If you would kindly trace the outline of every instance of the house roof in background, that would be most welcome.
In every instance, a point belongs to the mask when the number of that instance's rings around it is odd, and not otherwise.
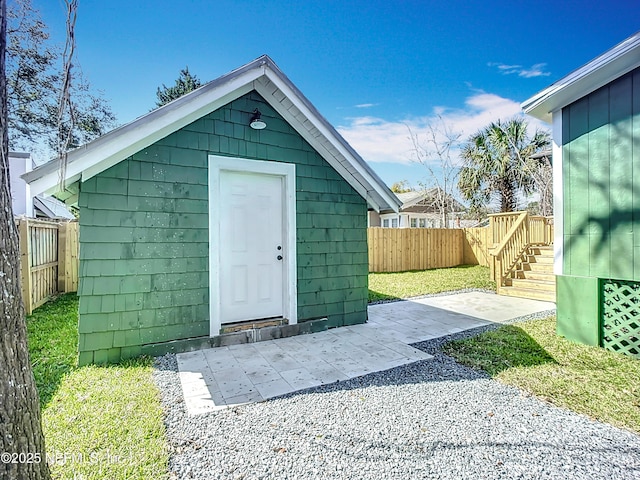
[[[402,204],[400,210],[403,210],[417,206],[424,202],[432,202],[433,196],[440,190],[436,187],[425,190],[414,191],[399,193],[395,193],[396,196]],[[463,205],[450,195],[446,195],[451,198],[449,200],[456,211],[462,211],[466,209]],[[430,207],[431,205],[424,205]]]
[[[49,218],[56,219],[76,219],[72,212],[70,212],[66,205],[62,202],[54,197],[40,195],[33,198],[34,208],[36,208]]]
[[[424,192],[418,191],[409,191],[411,192],[396,193],[396,195],[402,203],[402,208],[413,202],[418,201],[424,197]]]
[[[569,74],[527,100],[521,105],[524,112],[546,122],[551,122],[552,113],[568,105],[640,66],[640,31],[578,69]]]
[[[553,157],[552,156],[552,149],[549,148],[533,154],[528,158],[534,159],[549,158]]]
[[[198,119],[255,89],[373,208],[397,211],[400,205],[396,197],[371,168],[286,76],[268,56],[264,55],[255,60],[175,100],[68,153],[65,179],[68,184],[90,178]],[[33,193],[54,192],[59,184],[59,170],[57,161],[53,160],[21,176],[30,184]]]

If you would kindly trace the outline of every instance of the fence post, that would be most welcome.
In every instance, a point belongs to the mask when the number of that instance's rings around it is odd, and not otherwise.
[[[489,230],[491,237],[491,242],[488,246],[489,248],[493,248],[496,244],[496,230],[498,227],[496,220],[496,217],[492,216],[489,216]]]
[[[496,281],[496,273],[495,275],[496,269],[496,259],[494,255],[489,254],[490,278],[494,281]]]
[[[58,277],[57,288],[59,293],[65,293],[77,291],[78,263],[78,231],[77,222],[64,222],[58,224]]]
[[[68,287],[70,292],[77,292],[79,279],[79,223],[75,221],[69,223],[67,227],[72,229],[67,231],[68,240],[67,245],[69,247],[70,283]]]
[[[23,219],[19,219],[19,226],[20,260],[23,300],[25,308],[26,314],[29,315],[32,313],[32,286],[31,263],[31,246],[28,220],[25,218]]]
[[[67,293],[67,269],[69,268],[69,264],[66,252],[67,252],[67,230],[68,223],[60,223],[57,225],[58,229],[58,272],[57,287],[59,293]]]
[[[503,280],[502,271],[503,271],[502,266],[502,253],[498,256],[494,256],[494,280],[496,284],[496,294],[500,294],[501,289]]]

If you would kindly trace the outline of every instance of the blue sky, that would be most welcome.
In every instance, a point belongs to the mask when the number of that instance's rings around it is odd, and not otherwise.
[[[435,123],[436,114],[465,139],[491,121],[519,114],[519,103],[639,30],[640,26],[640,1],[482,1],[338,1],[180,0],[80,0],[77,25],[77,60],[94,88],[101,91],[112,107],[120,124],[129,122],[154,107],[156,87],[172,83],[185,65],[204,82],[215,78],[266,53],[387,182],[406,179],[413,185],[429,180],[424,166],[413,163],[407,125],[420,138],[426,134],[426,126]],[[64,42],[64,12],[61,0],[31,0],[49,26],[54,40]],[[532,121],[534,127],[545,126]]]

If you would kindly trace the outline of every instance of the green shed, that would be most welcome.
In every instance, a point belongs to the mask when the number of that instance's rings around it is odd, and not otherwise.
[[[268,57],[263,56],[69,153],[65,176],[66,190],[58,191],[60,168],[54,160],[24,175],[34,195],[47,191],[80,208],[79,364],[110,362],[143,354],[157,354],[292,335],[367,321],[368,273],[367,210],[398,210],[398,200],[364,161]]]
[[[559,334],[575,341],[591,345],[599,345],[612,350],[640,357],[640,34],[639,32],[523,103],[523,111],[542,120],[552,123],[555,215],[555,272],[557,276],[557,329]]]

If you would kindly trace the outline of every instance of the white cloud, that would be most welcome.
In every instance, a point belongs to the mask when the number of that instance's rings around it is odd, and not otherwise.
[[[379,105],[375,103],[362,103],[364,104],[359,104],[355,105],[355,108],[369,108]]]
[[[338,130],[366,161],[374,162],[410,163],[412,146],[406,122],[391,122],[380,118],[368,116],[368,117],[348,118],[349,124],[344,126],[338,126]]]
[[[519,72],[519,76],[527,78],[530,78],[542,76],[549,76],[550,72],[545,71],[546,62],[533,65],[530,69],[523,69]]]
[[[543,76],[549,76],[551,72],[545,71],[546,63],[540,63],[532,65],[529,69],[520,65],[511,65],[500,63],[491,62],[486,65],[492,67],[496,67],[501,74],[506,75],[516,74],[521,77],[526,78],[531,78]]]
[[[441,120],[454,133],[459,133],[462,141],[497,119],[503,120],[522,115],[520,103],[491,93],[479,92],[467,98],[463,109],[454,109],[443,106],[434,107],[432,115],[407,119],[400,121],[389,121],[375,116],[365,116],[346,119],[348,124],[336,127],[340,133],[366,161],[408,164],[414,160],[414,150],[410,132],[424,139],[429,131],[429,125],[438,126]],[[549,129],[549,127],[533,118],[526,117],[532,132],[536,129]]]
[[[488,66],[493,66],[497,67],[500,72],[501,73],[506,75],[510,74],[517,73],[522,69],[522,65],[509,65],[497,63],[489,63]]]

